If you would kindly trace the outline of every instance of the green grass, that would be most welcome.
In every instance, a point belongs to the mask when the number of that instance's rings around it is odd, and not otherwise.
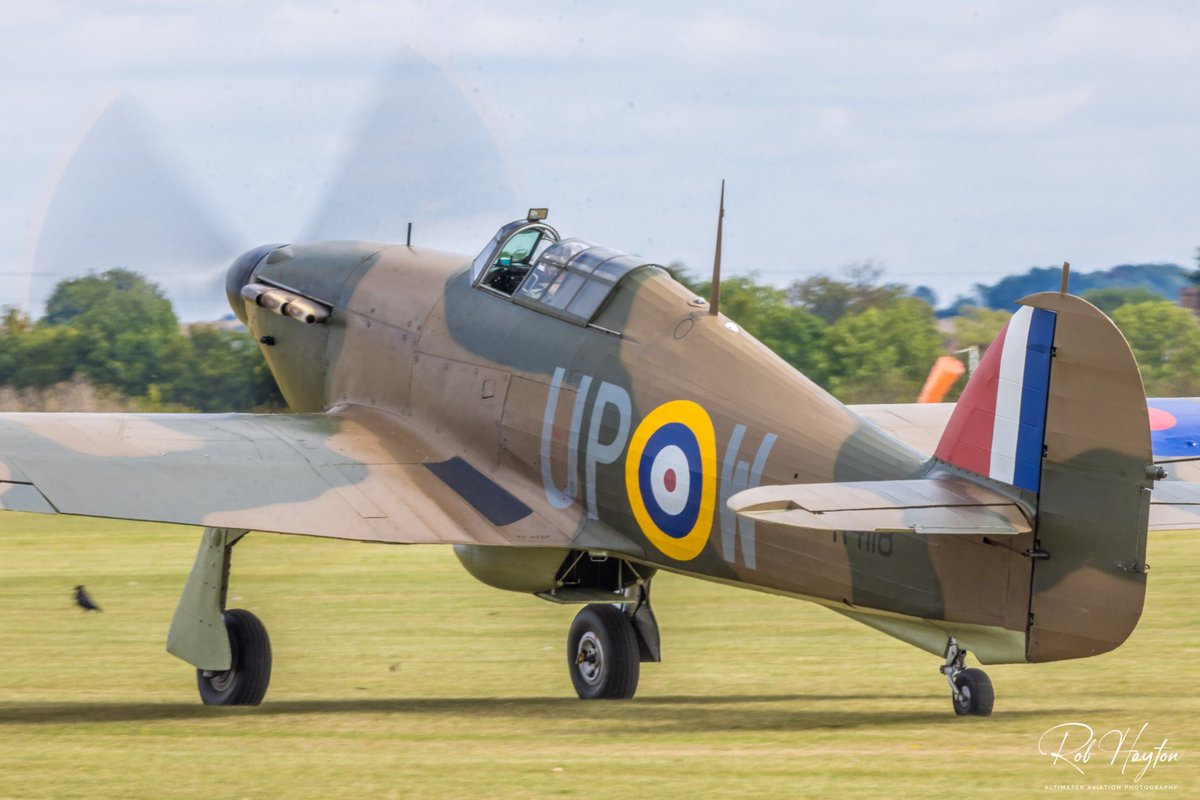
[[[199,705],[192,669],[163,652],[166,628],[200,536],[194,529],[3,513],[0,527],[0,797],[60,798],[149,797],[632,797],[892,797],[910,794],[994,797],[1052,794],[1043,787],[1061,783],[1128,783],[1132,778],[1094,758],[1084,777],[1037,754],[1037,738],[1051,725],[1085,721],[1101,732],[1150,724],[1143,744],[1167,740],[1182,756],[1142,780],[1179,787],[1168,795],[1195,796],[1200,790],[1200,703],[1196,691],[1200,535],[1152,535],[1150,587],[1143,622],[1125,647],[1099,658],[1055,664],[988,667],[998,693],[992,718],[955,718],[937,659],[809,604],[662,574],[655,582],[655,606],[663,634],[665,663],[644,665],[637,699],[623,703],[576,701],[565,666],[565,636],[575,609],[486,588],[465,575],[449,548],[399,548],[253,534],[235,549],[231,604],[260,614],[271,632],[276,666],[266,702],[258,709],[213,709]],[[85,583],[106,612],[84,615],[71,604],[71,587]]]

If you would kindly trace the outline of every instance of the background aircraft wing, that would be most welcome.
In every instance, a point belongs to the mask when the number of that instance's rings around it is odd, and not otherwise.
[[[1149,521],[1149,530],[1169,530],[1176,531],[1200,529],[1200,483],[1168,479],[1156,483],[1152,494]]]
[[[876,404],[847,406],[853,411],[886,432],[922,452],[930,454],[934,452],[955,407],[953,403],[913,403],[909,404]]]
[[[569,540],[532,511],[527,505],[463,458],[444,450],[395,415],[349,406],[339,412],[324,414],[0,414],[0,509],[143,520],[392,543],[465,543],[553,547]]]
[[[1151,430],[1151,442],[1156,464],[1178,464],[1174,469],[1167,467],[1171,477],[1180,480],[1200,481],[1200,398],[1147,398]],[[875,425],[922,452],[933,453],[954,408],[952,403],[852,405],[848,407]]]
[[[1153,490],[1149,521],[1149,530],[1183,530],[1200,529],[1200,398],[1147,398],[1151,427],[1151,441],[1155,462],[1166,468],[1168,479],[1156,482]],[[934,451],[954,407],[953,403],[856,405],[849,407],[864,418],[913,447],[927,453]]]

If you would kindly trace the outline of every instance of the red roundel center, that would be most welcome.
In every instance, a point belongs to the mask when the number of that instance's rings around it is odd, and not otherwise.
[[[677,477],[674,469],[667,469],[663,477],[664,486],[667,492],[674,492],[677,484]]]
[[[1151,431],[1157,431],[1168,430],[1172,428],[1176,425],[1177,421],[1176,417],[1170,413],[1166,411],[1149,406],[1148,411],[1150,427]]]

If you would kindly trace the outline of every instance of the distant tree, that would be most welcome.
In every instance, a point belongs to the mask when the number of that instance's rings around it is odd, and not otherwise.
[[[827,327],[822,320],[802,309],[780,304],[771,306],[758,315],[754,329],[747,329],[778,355],[813,381],[823,386],[827,385],[828,377],[825,370],[826,361],[823,356]]]
[[[973,288],[985,307],[993,309],[1015,311],[1017,300],[1027,295],[1043,291],[1055,290],[1061,287],[1062,267],[1035,267],[1019,275],[1006,276],[993,285],[976,283]],[[1072,275],[1072,289],[1076,291],[1080,288],[1077,284],[1082,276]]]
[[[792,304],[805,310],[829,324],[834,323],[853,308],[856,298],[855,290],[849,283],[835,279],[825,275],[817,275],[806,279],[794,282],[788,287],[788,296]]]
[[[963,314],[955,319],[955,334],[956,346],[961,349],[973,346],[978,347],[982,355],[1011,317],[1010,312],[973,306],[967,308]]]
[[[707,287],[708,282],[701,279],[696,276],[681,262],[676,261],[665,267],[667,271],[674,279],[688,288],[695,293],[700,294],[699,290],[702,284]]]
[[[925,285],[921,285],[914,288],[910,291],[910,296],[923,301],[936,309],[938,300],[936,292],[930,287]]]
[[[1090,272],[1071,272],[1069,290],[1081,295],[1091,290],[1112,288],[1123,289],[1142,287],[1168,299],[1177,299],[1181,288],[1189,282],[1189,272],[1177,264],[1126,264]],[[1024,274],[1007,276],[993,285],[976,284],[974,288],[983,305],[994,309],[1013,310],[1017,300],[1026,295],[1043,291],[1057,291],[1061,285],[1062,267],[1034,267]]]
[[[167,351],[167,357],[172,366],[170,377],[158,388],[159,396],[164,400],[204,412],[231,411],[282,407],[283,399],[254,339],[242,331],[231,331],[204,325],[192,325],[186,336],[172,342]]]
[[[62,384],[94,386],[104,396],[119,392],[107,405],[120,405],[123,396],[146,410],[182,410],[227,411],[282,407],[283,401],[254,340],[245,332],[194,326],[187,334],[181,330],[169,301],[155,284],[128,270],[115,270],[60,282],[47,302],[46,315],[35,323],[16,310],[6,309],[0,317],[0,384],[14,390],[42,390]]]
[[[787,295],[790,302],[831,324],[847,314],[874,307],[882,307],[890,304],[907,293],[907,288],[899,284],[879,284],[883,271],[881,267],[869,260],[846,266],[843,270],[847,280],[838,280],[827,275],[818,275],[794,282],[788,287]]]
[[[1147,396],[1192,396],[1200,394],[1200,320],[1190,311],[1167,301],[1154,301],[1122,305],[1111,316],[1128,341],[1141,369]]]
[[[1121,288],[1114,287],[1099,289],[1094,289],[1083,292],[1081,296],[1106,313],[1111,316],[1116,309],[1124,305],[1146,302],[1162,301],[1166,299],[1159,293],[1140,286],[1139,287]]]
[[[942,352],[941,338],[937,330],[932,308],[928,304],[913,298],[901,298],[885,306],[873,307],[841,317],[829,329],[825,338],[825,366],[830,392],[846,403],[878,402],[914,402],[931,365]]]
[[[722,279],[721,288],[720,311],[757,338],[790,364],[818,383],[822,382],[824,362],[821,356],[825,326],[821,320],[803,309],[789,305],[785,291],[757,281],[755,277],[743,275]],[[709,282],[692,282],[690,287],[699,297],[709,297]],[[690,276],[682,270],[684,277]]]
[[[768,308],[786,305],[786,296],[782,290],[763,283],[759,283],[753,275],[747,276],[724,277],[721,282],[720,312],[752,332],[756,329],[760,317]],[[696,289],[699,296],[708,298],[710,292],[709,281],[697,285]]]
[[[27,387],[42,389],[69,380],[86,349],[86,344],[77,330],[69,327],[34,324],[23,314],[15,309],[7,308],[0,326],[0,384],[22,388]]]
[[[182,335],[171,303],[157,286],[140,275],[129,270],[115,269],[101,274],[59,282],[47,303],[43,325],[53,327],[66,326],[78,332],[82,341],[78,360],[74,362],[82,373],[95,383],[112,387],[129,396],[145,395],[150,386],[162,380],[164,365],[163,357],[168,344]]]

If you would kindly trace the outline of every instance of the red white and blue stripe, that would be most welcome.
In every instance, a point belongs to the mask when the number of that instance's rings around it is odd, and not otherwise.
[[[1055,318],[1055,312],[1026,306],[1017,311],[989,348],[958,402],[936,451],[937,458],[965,469],[1032,492],[1039,490]]]

